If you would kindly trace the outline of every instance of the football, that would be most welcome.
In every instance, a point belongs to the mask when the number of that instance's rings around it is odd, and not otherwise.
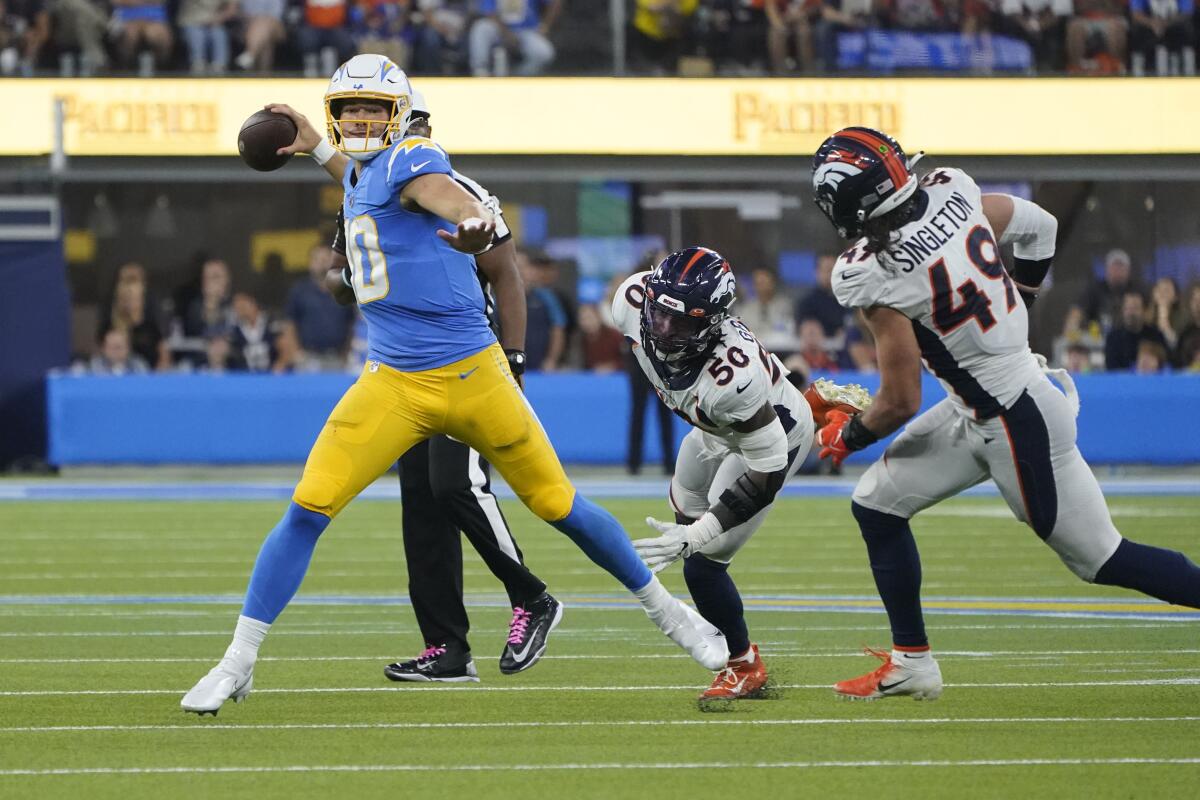
[[[286,115],[265,110],[260,110],[248,118],[240,129],[238,139],[238,150],[244,161],[252,168],[259,171],[272,171],[282,166],[291,158],[291,154],[280,155],[275,152],[280,148],[290,145],[295,139],[297,132],[296,124]]]

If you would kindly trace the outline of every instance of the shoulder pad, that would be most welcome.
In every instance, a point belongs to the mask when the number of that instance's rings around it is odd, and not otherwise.
[[[637,273],[623,281],[613,296],[611,308],[613,319],[619,331],[625,336],[632,339],[636,342],[640,341],[640,317],[645,298],[644,283],[650,272]]]
[[[873,254],[867,253],[860,244],[842,254],[835,265],[832,275],[832,289],[837,300],[844,308],[864,308],[879,304],[884,282],[886,277]]]
[[[393,145],[388,153],[387,170],[387,179],[390,184],[400,186],[420,175],[433,173],[453,174],[448,155],[442,148],[430,139],[419,137],[409,137]]]

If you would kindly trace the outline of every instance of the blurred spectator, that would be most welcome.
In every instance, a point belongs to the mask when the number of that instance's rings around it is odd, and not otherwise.
[[[409,68],[412,32],[409,27],[409,16],[408,3],[397,0],[353,0],[348,15],[350,29],[358,52],[378,53],[388,57],[405,70]]]
[[[605,323],[599,309],[594,304],[584,304],[579,307],[578,318],[582,344],[583,368],[590,371],[601,372],[613,372],[621,369],[624,343],[624,337],[617,329]]]
[[[50,36],[50,17],[44,0],[0,0],[0,75],[12,75],[19,71],[28,75],[36,68],[41,51]]]
[[[1128,0],[1131,20],[1130,40],[1132,75],[1145,76],[1147,63],[1154,63],[1156,75],[1195,75],[1195,32],[1192,19],[1195,9],[1193,0]]]
[[[256,70],[260,72],[270,72],[274,65],[274,54],[276,45],[284,40],[286,35],[283,20],[285,0],[240,0],[241,14],[244,24],[244,49],[236,59],[237,66],[244,70]]]
[[[131,352],[129,335],[124,329],[112,328],[101,336],[99,352],[91,358],[86,367],[86,372],[93,375],[120,376],[124,375],[147,374],[150,370],[146,361],[138,355]]]
[[[708,46],[720,70],[727,74],[757,74],[763,71],[763,45],[768,35],[768,23],[765,8],[766,0],[705,0],[709,13]]]
[[[1078,343],[1067,346],[1064,365],[1067,370],[1074,374],[1084,374],[1092,371],[1092,361],[1091,350],[1087,346]]]
[[[60,53],[80,53],[82,75],[90,75],[107,67],[108,59],[104,41],[109,22],[108,11],[99,0],[57,0],[51,3],[50,8],[53,17],[51,26],[56,47]]]
[[[688,49],[692,23],[699,5],[699,0],[636,0],[629,38],[629,48],[636,71],[660,74],[673,74],[677,71],[679,59]]]
[[[1124,294],[1129,291],[1141,291],[1140,287],[1133,278],[1131,261],[1127,252],[1121,249],[1112,249],[1106,254],[1104,279],[1100,281],[1093,281],[1081,299],[1079,304],[1083,314],[1081,324],[1089,327],[1094,323],[1098,325],[1099,333],[1106,333],[1120,316]]]
[[[415,36],[412,64],[414,74],[427,75],[456,75],[465,59],[466,25],[469,14],[466,0],[416,0],[416,12],[414,16]]]
[[[801,72],[811,72],[814,63],[813,48],[813,32],[810,24],[814,16],[819,16],[823,3],[811,0],[766,0],[765,11],[769,26],[767,40],[772,72],[778,75],[787,73],[798,67]],[[794,45],[795,59],[789,51],[789,44]]]
[[[229,336],[229,344],[235,369],[244,369],[254,372],[266,372],[271,370],[277,358],[275,338],[270,319],[253,296],[245,292],[237,292],[233,298],[234,323]]]
[[[881,0],[880,5],[881,13],[887,27],[900,30],[923,32],[938,32],[957,30],[959,3],[955,0],[946,3],[939,0]]]
[[[303,356],[305,369],[339,371],[344,367],[344,356],[354,322],[355,310],[354,305],[340,306],[325,287],[324,278],[330,266],[332,251],[325,245],[314,245],[309,252],[309,275],[298,281],[290,290],[286,305],[286,316],[294,328]]]
[[[1169,353],[1174,353],[1178,345],[1180,333],[1186,324],[1187,312],[1180,301],[1177,284],[1172,277],[1162,277],[1155,282],[1150,295],[1150,303],[1147,315],[1148,322],[1159,330],[1162,335]]]
[[[1072,14],[1072,0],[999,0],[999,13],[994,16],[993,26],[996,32],[1028,43],[1034,54],[1040,71],[1060,70],[1062,62],[1062,46],[1066,21]]]
[[[1163,371],[1167,363],[1167,349],[1159,343],[1147,340],[1141,340],[1138,345],[1134,369],[1137,374],[1155,374]]]
[[[121,65],[126,68],[134,67],[143,48],[149,48],[154,63],[161,67],[169,61],[174,43],[172,30],[169,24],[165,0],[111,0],[113,6],[112,29],[118,33],[118,52]]]
[[[809,319],[815,319],[820,322],[826,337],[835,338],[841,335],[845,322],[845,312],[833,293],[831,286],[832,271],[836,263],[836,256],[824,255],[818,258],[816,272],[816,285],[796,304],[795,317],[797,324]]]
[[[348,60],[355,53],[355,44],[347,28],[347,0],[304,0],[304,24],[296,30],[296,43],[303,57],[305,76],[331,75],[339,63]]]
[[[192,299],[182,318],[182,333],[183,337],[207,339],[227,332],[232,323],[231,294],[231,280],[229,268],[225,261],[218,259],[208,259],[203,264],[201,278],[200,294]]]
[[[229,339],[223,335],[212,336],[207,340],[205,350],[205,360],[199,371],[211,374],[221,374],[241,368],[234,358],[233,350]]]
[[[1123,295],[1120,325],[1111,330],[1105,339],[1105,359],[1106,369],[1110,371],[1128,370],[1134,366],[1138,356],[1139,348],[1142,342],[1151,342],[1156,344],[1166,352],[1166,346],[1161,333],[1157,329],[1146,324],[1144,296],[1139,292],[1130,290]]]
[[[799,349],[797,354],[807,367],[807,373],[810,377],[814,372],[835,372],[839,370],[839,363],[828,351],[826,337],[821,323],[816,318],[809,318],[800,322],[798,330],[799,334]]]
[[[272,369],[272,374],[283,374],[295,371],[297,367],[302,364],[302,358],[303,354],[297,336],[295,327],[289,323],[280,328],[279,334],[276,340],[277,357]]]
[[[821,0],[813,26],[814,47],[820,68],[827,72],[836,71],[838,64],[838,50],[837,37],[839,33],[862,30],[873,22],[873,0]]]
[[[493,51],[501,48],[507,54],[516,55],[520,60],[512,71],[514,75],[528,76],[541,74],[554,59],[556,50],[547,37],[561,11],[563,0],[479,0],[477,10],[480,16],[471,26],[469,37],[469,59],[472,73],[477,76],[487,76],[493,73]],[[508,70],[496,69],[497,74],[503,74]]]
[[[120,330],[126,334],[125,347],[132,350],[135,355],[146,364],[154,364],[160,369],[167,368],[171,362],[164,340],[163,333],[153,306],[148,299],[147,282],[144,268],[136,262],[129,262],[118,269],[109,312],[101,318],[98,334],[98,338],[103,341],[109,331]]]
[[[238,15],[238,0],[182,0],[176,21],[181,29],[188,48],[190,68],[193,74],[204,74],[208,72],[219,75],[227,71],[230,60],[229,34],[224,26]]]
[[[1069,71],[1093,74],[1119,74],[1124,72],[1128,24],[1124,15],[1125,0],[1074,0],[1075,17],[1067,22],[1066,37],[1067,67]]]
[[[1178,367],[1185,369],[1200,369],[1200,282],[1191,286],[1187,294],[1187,315],[1185,323],[1180,331],[1175,353],[1175,362]]]
[[[767,349],[779,353],[790,353],[798,349],[794,332],[795,324],[791,300],[778,292],[778,277],[772,270],[759,267],[752,271],[753,295],[741,299],[734,311]]]
[[[550,287],[551,273],[542,265],[536,264],[527,251],[518,247],[516,257],[526,289],[527,318],[526,345],[527,369],[534,371],[553,371],[560,368],[566,345],[567,315],[558,297]]]
[[[859,324],[856,317],[855,323],[847,325],[845,329],[845,346],[844,357],[838,360],[848,368],[862,372],[876,372],[878,368],[876,350],[873,339],[865,328],[865,324]],[[862,316],[860,311],[856,316]]]

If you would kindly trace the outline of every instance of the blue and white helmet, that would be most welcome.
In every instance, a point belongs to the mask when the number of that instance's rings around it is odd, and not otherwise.
[[[325,96],[327,134],[330,142],[349,157],[359,161],[367,161],[403,137],[409,123],[413,104],[413,90],[405,72],[385,56],[376,54],[360,54],[341,65],[332,77]],[[387,121],[346,119],[341,118],[341,109],[351,100],[369,100],[382,102],[390,107],[391,113]],[[347,137],[343,135],[342,125],[348,122],[363,123],[366,127],[366,136]]]

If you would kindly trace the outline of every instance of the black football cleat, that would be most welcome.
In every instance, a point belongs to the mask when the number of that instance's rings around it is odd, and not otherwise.
[[[544,655],[549,635],[562,619],[563,605],[548,593],[543,592],[539,597],[526,603],[524,607],[514,608],[508,639],[499,661],[500,671],[506,675],[519,673],[533,666]]]
[[[451,683],[480,681],[470,653],[457,650],[450,650],[444,646],[429,646],[417,658],[408,661],[395,663],[385,666],[384,673],[387,678],[393,681],[418,682],[442,682]]]

